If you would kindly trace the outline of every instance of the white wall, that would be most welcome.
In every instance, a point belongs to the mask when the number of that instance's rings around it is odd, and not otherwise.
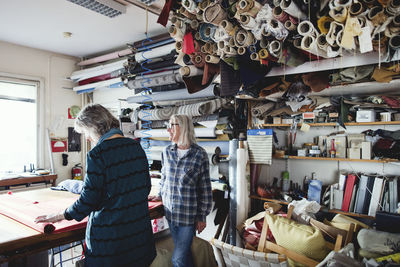
[[[69,106],[76,105],[81,106],[81,97],[72,91],[72,83],[65,79],[76,69],[77,58],[22,46],[0,41],[0,72],[9,74],[16,77],[41,81],[42,92],[41,101],[44,102],[44,112],[43,121],[40,126],[44,129],[53,126],[51,135],[57,137],[68,137],[68,127],[73,127],[73,120],[68,120],[67,111]],[[68,166],[62,166],[62,160],[61,153],[53,153],[53,158],[55,171],[58,175],[57,183],[70,177],[71,168],[77,163],[82,162],[82,156],[80,152],[66,152],[68,155]],[[40,151],[44,156],[44,161],[39,167],[46,168],[50,168],[46,135],[43,129],[40,135]]]

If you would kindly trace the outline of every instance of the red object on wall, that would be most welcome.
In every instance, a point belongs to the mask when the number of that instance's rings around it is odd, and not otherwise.
[[[67,152],[67,141],[65,140],[51,140],[51,144],[52,152]]]

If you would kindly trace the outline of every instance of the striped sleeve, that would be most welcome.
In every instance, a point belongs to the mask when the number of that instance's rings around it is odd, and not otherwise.
[[[104,189],[104,171],[99,157],[94,157],[92,153],[88,153],[87,160],[87,171],[82,192],[78,200],[67,209],[65,213],[67,219],[74,219],[80,221],[90,214],[90,213],[98,208],[101,202],[102,197]]]
[[[209,162],[208,157],[205,151],[203,151],[203,155],[202,160],[200,167],[198,183],[197,187],[198,193],[198,204],[197,206],[198,208],[197,212],[196,221],[206,222],[206,216],[211,212],[212,204],[212,194],[210,178],[209,171]]]

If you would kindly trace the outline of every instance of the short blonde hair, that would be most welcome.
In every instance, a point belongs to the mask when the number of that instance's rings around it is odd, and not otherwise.
[[[179,136],[177,145],[186,147],[196,142],[193,123],[191,117],[188,116],[183,114],[175,114],[171,116],[170,121],[174,123],[178,123],[180,128],[180,136]]]

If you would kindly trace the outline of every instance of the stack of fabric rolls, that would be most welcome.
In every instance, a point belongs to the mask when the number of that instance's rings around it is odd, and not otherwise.
[[[202,75],[202,79],[197,80],[198,86],[206,87],[210,76],[219,71],[221,75],[221,96],[235,95],[242,85],[245,89],[252,86],[263,78],[273,66],[298,66],[306,61],[372,52],[387,53],[391,56],[400,46],[400,2],[396,0],[362,0],[358,1],[348,0],[305,1],[299,0],[271,0],[267,1],[245,0],[200,1],[190,0],[167,0],[158,22],[165,26],[170,18],[171,24],[167,30],[175,40],[178,56],[175,62],[181,66],[181,74],[195,73],[197,76]]]

